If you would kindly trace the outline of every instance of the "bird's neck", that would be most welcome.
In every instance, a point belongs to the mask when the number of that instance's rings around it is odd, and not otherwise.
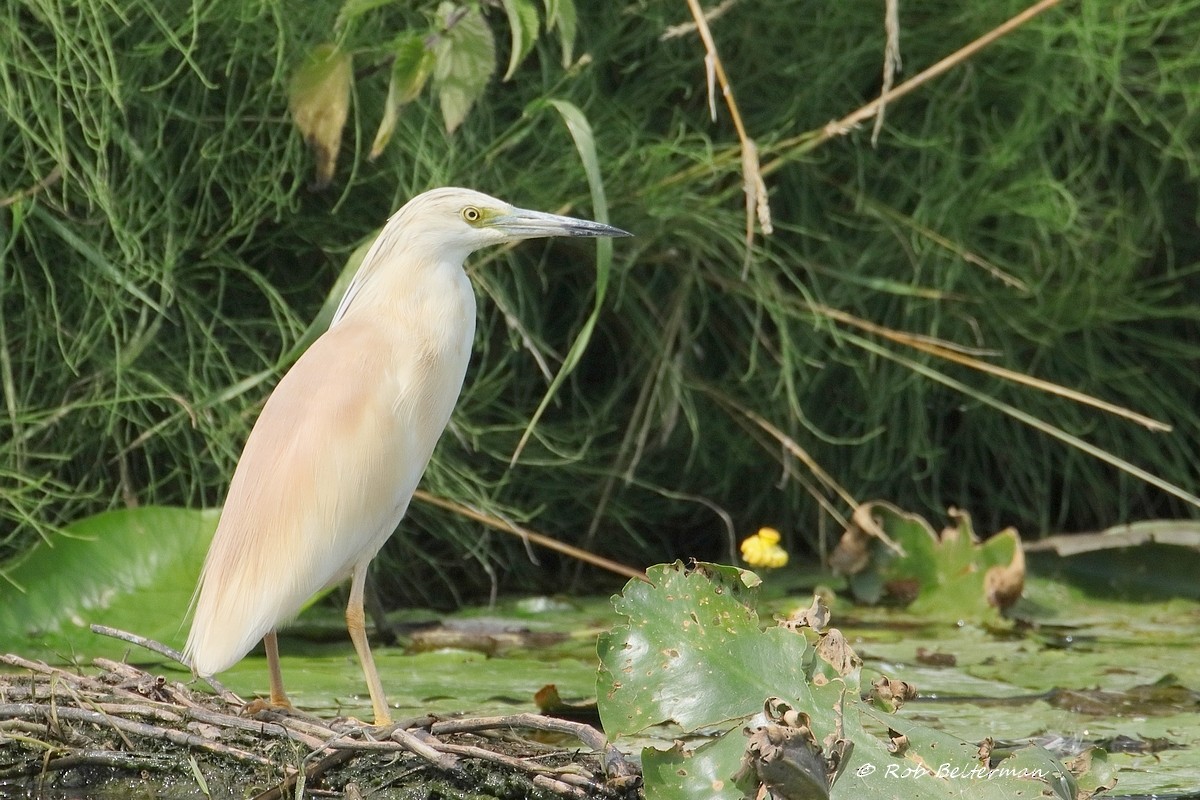
[[[435,259],[424,254],[439,251],[420,241],[420,236],[404,235],[389,237],[381,234],[364,258],[334,315],[331,327],[349,314],[376,310],[391,314],[403,313],[406,306],[416,305],[425,306],[438,297],[445,297],[448,302],[470,299],[472,320],[474,316],[474,296],[462,265],[469,251],[448,253],[440,252]]]

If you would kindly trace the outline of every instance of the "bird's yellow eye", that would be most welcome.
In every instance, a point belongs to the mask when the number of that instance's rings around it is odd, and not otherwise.
[[[472,224],[479,222],[482,217],[482,212],[477,208],[473,206],[468,206],[463,209],[461,213],[464,220],[469,223]]]

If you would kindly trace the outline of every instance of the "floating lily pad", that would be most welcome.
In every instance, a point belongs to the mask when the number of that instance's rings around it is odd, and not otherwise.
[[[870,603],[886,600],[908,606],[912,612],[929,618],[981,620],[995,618],[998,610],[1012,605],[1022,593],[1025,575],[1024,555],[1016,530],[1007,529],[980,543],[965,512],[953,511],[954,524],[937,534],[925,519],[884,502],[871,502],[859,507],[830,561],[849,578],[850,589],[859,600]]]
[[[648,569],[649,584],[632,580],[613,605],[625,621],[599,638],[598,708],[607,734],[617,741],[659,725],[673,724],[682,733],[667,750],[643,749],[647,800],[701,796],[733,799],[756,794],[755,786],[781,781],[766,788],[776,797],[885,798],[1007,798],[1025,796],[1079,797],[1077,783],[1066,767],[1041,748],[1022,747],[996,760],[972,743],[898,715],[882,712],[863,699],[857,658],[836,659],[846,670],[832,679],[804,631],[777,625],[763,629],[752,607],[755,581],[741,572],[701,565],[691,572],[678,563]],[[799,738],[805,746],[769,748],[763,742],[792,743]],[[782,716],[771,710],[785,706],[791,710]],[[822,781],[812,781],[815,769]]]
[[[0,652],[15,652],[34,657],[118,657],[130,648],[128,644],[92,634],[90,624],[104,624],[179,647],[186,632],[185,619],[201,566],[219,516],[218,512],[159,507],[143,507],[106,512],[69,525],[63,535],[38,545],[0,578]],[[134,657],[146,657],[149,651],[138,651]]]

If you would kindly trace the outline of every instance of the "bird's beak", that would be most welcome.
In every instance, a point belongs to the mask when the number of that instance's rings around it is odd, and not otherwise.
[[[627,237],[633,235],[625,231],[602,223],[518,208],[514,208],[510,213],[497,216],[491,222],[491,226],[516,239],[524,239],[548,237]]]

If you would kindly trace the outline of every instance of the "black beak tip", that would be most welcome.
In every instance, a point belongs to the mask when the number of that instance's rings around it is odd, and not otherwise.
[[[598,237],[621,238],[632,237],[633,234],[622,229],[602,223],[594,223],[593,226],[577,229],[573,232],[575,236],[595,238]]]

